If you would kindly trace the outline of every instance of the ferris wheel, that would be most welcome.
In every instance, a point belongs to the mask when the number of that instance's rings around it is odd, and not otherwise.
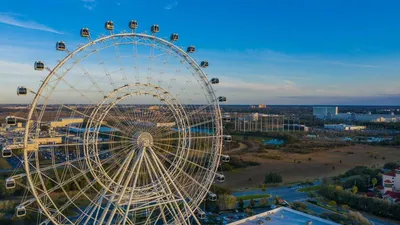
[[[86,27],[81,29],[80,35],[85,42],[81,44],[74,50],[69,49],[65,41],[56,42],[56,48],[64,57],[53,68],[41,61],[35,61],[34,70],[49,72],[37,91],[24,86],[18,87],[17,94],[23,96],[32,94],[33,98],[26,121],[23,143],[10,145],[3,149],[3,157],[13,157],[21,149],[25,174],[15,173],[6,180],[6,188],[11,189],[25,182],[32,197],[26,197],[16,210],[17,216],[24,216],[31,212],[39,212],[42,216],[38,224],[199,224],[206,215],[200,204],[205,200],[216,201],[218,196],[209,189],[214,182],[225,182],[225,177],[219,171],[220,164],[229,161],[229,156],[222,154],[224,142],[230,142],[232,137],[223,133],[223,123],[231,121],[229,115],[221,114],[220,103],[226,101],[226,97],[216,95],[213,86],[219,83],[219,78],[208,78],[204,71],[209,65],[208,61],[196,61],[190,56],[196,52],[195,45],[184,48],[178,46],[179,34],[173,33],[167,38],[159,37],[160,26],[152,25],[149,33],[137,33],[138,22],[133,20],[128,23],[129,31],[117,31],[112,20],[105,23],[106,34],[95,35]],[[8,117],[8,124],[13,125],[18,118]]]

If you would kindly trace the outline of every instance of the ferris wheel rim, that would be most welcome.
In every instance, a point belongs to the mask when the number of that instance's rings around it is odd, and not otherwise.
[[[216,126],[220,127],[222,123],[221,118],[222,118],[219,105],[213,89],[205,74],[196,62],[183,50],[172,43],[160,38],[153,35],[144,34],[136,33],[123,33],[121,34],[113,34],[93,40],[71,52],[51,70],[42,83],[32,102],[31,107],[28,114],[28,121],[30,121],[32,117],[34,111],[40,98],[42,92],[47,85],[50,80],[61,67],[67,62],[77,53],[85,49],[90,46],[92,46],[99,42],[116,37],[137,37],[146,38],[150,40],[155,40],[167,47],[173,50],[178,55],[186,61],[190,67],[194,69],[194,73],[200,78],[203,84],[212,100],[213,101],[208,103],[212,106],[216,114],[215,116]],[[28,160],[24,160],[24,167],[26,172],[26,176],[29,184],[33,186],[33,182],[31,178],[31,171]],[[24,147],[27,148],[29,129],[30,125],[28,122],[25,128],[24,143]],[[54,219],[51,214],[48,210],[43,210],[46,215],[52,222],[57,223]],[[39,198],[36,189],[33,188],[32,191],[35,198]],[[45,207],[39,199],[38,202],[40,208],[45,209]],[[24,149],[24,158],[27,159],[28,157],[28,152]],[[217,163],[213,165],[216,167],[219,163],[219,158],[217,158]],[[222,146],[222,140],[219,139],[219,145]],[[220,147],[218,154],[219,155],[222,150]],[[213,184],[209,183],[208,189]],[[221,130],[217,131],[222,134]],[[215,175],[213,173],[213,178]]]

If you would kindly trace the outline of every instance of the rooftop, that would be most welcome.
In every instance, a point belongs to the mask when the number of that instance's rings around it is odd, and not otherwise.
[[[309,215],[289,208],[281,207],[276,209],[261,213],[254,216],[237,221],[229,224],[230,225],[256,225],[260,224],[277,225],[305,225],[309,224],[316,225],[339,225],[331,221],[325,220],[321,218]]]

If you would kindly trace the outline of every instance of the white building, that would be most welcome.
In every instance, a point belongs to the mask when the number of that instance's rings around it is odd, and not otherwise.
[[[382,191],[383,198],[388,200],[391,202],[399,202],[400,200],[400,167],[392,171],[386,173],[382,175],[382,184],[383,188]]]
[[[333,222],[292,209],[284,207],[280,207],[263,213],[234,222],[227,224],[230,225],[255,225],[259,224],[272,225],[338,225],[338,223]]]
[[[347,125],[345,124],[324,124],[324,128],[327,129],[331,130],[344,131],[349,131],[362,130],[366,129],[366,126]]]
[[[338,107],[330,107],[314,106],[313,109],[313,115],[319,117],[324,117],[333,116],[338,114]]]

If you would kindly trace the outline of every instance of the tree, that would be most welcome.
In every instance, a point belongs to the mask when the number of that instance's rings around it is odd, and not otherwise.
[[[217,205],[219,206],[220,210],[234,209],[236,206],[236,198],[234,196],[225,194],[220,196],[219,197],[217,201]]]
[[[339,185],[338,185],[334,188],[338,191],[344,190],[343,189],[343,187]]]
[[[356,194],[358,191],[358,187],[357,186],[353,186],[351,191],[352,191],[353,194]]]
[[[243,199],[240,199],[238,204],[238,208],[241,210],[245,209],[244,208],[244,203]]]
[[[333,200],[332,200],[328,202],[328,205],[331,207],[335,207],[336,206],[336,202]]]
[[[249,204],[248,208],[249,207],[250,208],[254,208],[255,207],[255,203],[254,199],[250,199]]]
[[[383,167],[385,169],[389,170],[393,170],[399,167],[400,165],[398,163],[394,162],[387,162],[389,163],[385,163]]]
[[[280,174],[276,173],[273,173],[271,172],[265,176],[264,184],[265,182],[265,184],[274,183],[281,183],[283,180]]]
[[[344,204],[340,206],[342,207],[341,208],[345,210],[349,210],[350,208],[348,205]]]
[[[377,181],[378,182],[376,178],[372,178],[371,182],[372,182],[373,188],[374,190],[376,183],[377,185]]]
[[[265,206],[269,205],[268,199],[266,198],[262,198],[260,201],[260,205],[261,207],[265,207]]]

